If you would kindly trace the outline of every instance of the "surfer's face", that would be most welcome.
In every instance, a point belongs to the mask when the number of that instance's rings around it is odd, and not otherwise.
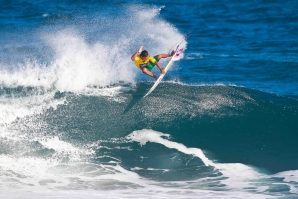
[[[144,57],[140,56],[143,61],[144,61],[148,60],[149,56],[149,55]]]

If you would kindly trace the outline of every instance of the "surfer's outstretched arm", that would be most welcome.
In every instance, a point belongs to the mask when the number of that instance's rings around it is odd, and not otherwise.
[[[140,46],[139,50],[132,55],[131,58],[132,61],[135,61],[136,56],[140,54],[142,51],[143,46]]]

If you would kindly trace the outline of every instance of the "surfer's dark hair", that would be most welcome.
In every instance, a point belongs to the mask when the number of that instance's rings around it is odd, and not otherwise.
[[[143,50],[140,55],[142,57],[147,57],[149,55],[148,51],[144,50]]]

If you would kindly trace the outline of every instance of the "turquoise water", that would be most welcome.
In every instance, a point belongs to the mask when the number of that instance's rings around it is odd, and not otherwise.
[[[92,1],[25,1],[6,1],[1,4],[0,29],[0,194],[2,198],[126,198],[298,198],[298,165],[297,150],[298,109],[297,52],[298,14],[296,1],[251,1],[247,2],[227,1]],[[167,52],[180,41],[185,49],[182,59],[175,62],[161,84],[147,98],[142,98],[153,84],[153,79],[142,74],[129,58],[141,45],[153,55]],[[162,67],[166,64],[166,60],[161,60]],[[156,69],[152,69],[155,74],[160,72]]]

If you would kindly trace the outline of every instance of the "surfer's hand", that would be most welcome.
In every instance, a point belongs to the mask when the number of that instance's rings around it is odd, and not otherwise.
[[[143,46],[140,46],[139,50],[138,51],[140,54],[142,52]]]
[[[165,71],[162,69],[160,69],[161,74],[165,74]]]

